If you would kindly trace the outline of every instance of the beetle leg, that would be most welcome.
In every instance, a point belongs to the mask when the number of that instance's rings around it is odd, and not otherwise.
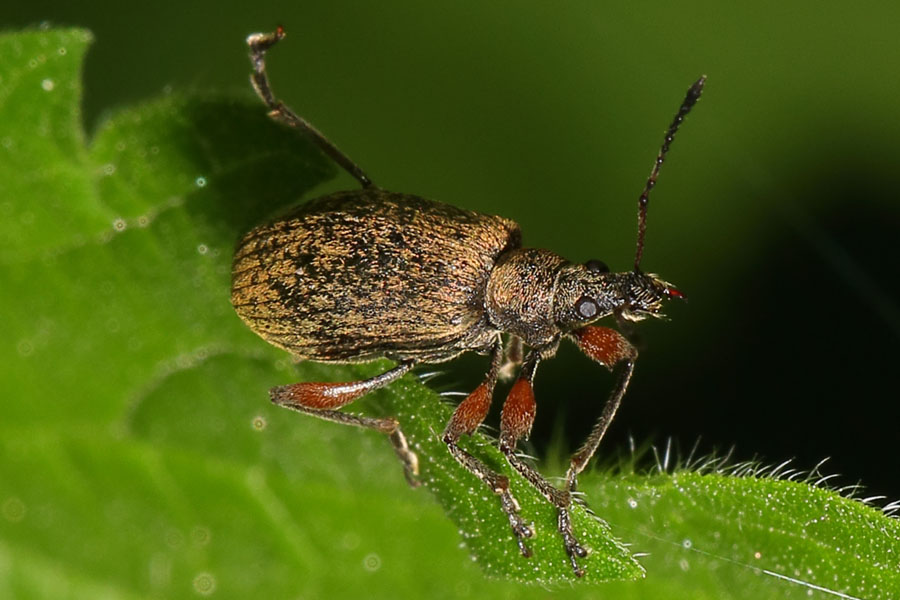
[[[531,551],[523,540],[533,536],[533,530],[519,515],[520,506],[509,490],[509,479],[504,475],[495,472],[481,461],[460,447],[457,442],[464,435],[470,435],[476,431],[488,413],[494,388],[498,377],[503,357],[502,345],[498,337],[492,349],[491,367],[485,379],[456,409],[441,438],[447,446],[451,454],[459,463],[485,483],[492,491],[500,497],[502,507],[514,532],[519,549],[523,556],[531,556]]]
[[[523,343],[521,338],[515,335],[511,335],[507,343],[504,361],[500,368],[498,377],[502,381],[507,381],[511,379],[516,369],[522,364],[523,356]]]
[[[577,559],[586,557],[588,552],[578,541],[573,532],[569,508],[577,485],[577,475],[582,472],[596,451],[621,402],[633,372],[637,351],[627,339],[615,330],[602,327],[585,327],[573,333],[576,341],[583,352],[592,359],[610,368],[620,363],[625,363],[616,384],[594,428],[580,449],[572,456],[567,474],[565,487],[561,491],[551,484],[531,466],[520,458],[515,452],[517,441],[530,433],[536,410],[532,383],[535,371],[542,357],[540,348],[533,350],[526,359],[520,376],[511,389],[502,410],[501,421],[500,447],[512,466],[558,509],[558,529],[563,538],[566,550],[575,574],[580,577],[585,573],[578,565]]]
[[[254,69],[251,75],[251,82],[258,95],[270,110],[269,116],[307,134],[317,146],[351,175],[358,180],[363,188],[374,187],[371,179],[345,154],[341,151],[310,123],[295,113],[273,95],[266,71],[265,53],[285,36],[285,30],[279,26],[275,32],[268,34],[252,34],[246,39],[250,49],[250,58]]]
[[[500,448],[510,464],[558,510],[558,530],[563,538],[564,544],[574,573],[579,577],[584,576],[584,570],[579,567],[577,559],[586,557],[588,552],[578,541],[573,532],[569,509],[572,499],[570,491],[556,488],[516,453],[516,446],[519,439],[523,437],[527,438],[534,420],[536,409],[532,382],[537,367],[542,357],[541,349],[534,349],[529,353],[519,377],[511,389],[503,406],[501,417]]]
[[[597,449],[622,400],[632,375],[638,350],[621,334],[610,328],[590,326],[577,330],[573,334],[580,349],[589,357],[612,370],[618,363],[623,363],[617,382],[606,403],[601,414],[588,437],[580,448],[572,456],[566,478],[566,490],[575,491],[577,484],[577,475],[582,472]]]
[[[416,478],[418,474],[418,458],[410,448],[397,420],[393,418],[377,418],[341,412],[337,409],[350,403],[369,392],[389,384],[411,370],[415,365],[415,361],[405,361],[386,372],[366,380],[343,383],[326,383],[304,382],[272,388],[269,393],[273,403],[306,414],[330,421],[348,425],[372,429],[388,435],[396,453],[403,464],[406,479],[413,488],[419,484]]]

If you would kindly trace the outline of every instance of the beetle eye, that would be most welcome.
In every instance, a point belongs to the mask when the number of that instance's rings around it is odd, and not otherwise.
[[[587,296],[583,296],[575,303],[575,309],[580,318],[589,319],[597,315],[599,308],[595,300]]]
[[[593,273],[609,273],[609,267],[602,261],[595,259],[591,259],[586,262],[584,266],[589,271]]]

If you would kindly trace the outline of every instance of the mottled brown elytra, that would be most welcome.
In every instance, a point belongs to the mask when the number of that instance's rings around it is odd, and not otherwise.
[[[645,233],[648,197],[678,127],[701,95],[705,76],[693,84],[670,127],[639,201],[637,246],[633,270],[614,274],[598,259],[577,265],[548,250],[521,247],[520,226],[507,218],[486,215],[411,195],[383,190],[317,130],[274,97],[265,70],[265,52],[285,35],[280,27],[275,33],[249,35],[253,87],[270,110],[271,117],[303,132],[361,184],[361,189],[331,194],[305,203],[280,219],[253,229],[239,242],[233,262],[232,302],[240,318],[262,338],[301,359],[334,362],[361,362],[386,357],[399,363],[394,368],[367,380],[345,383],[303,382],[271,389],[273,403],[327,420],[374,429],[388,435],[412,485],[416,485],[418,463],[395,419],[365,417],[338,410],[369,392],[393,382],[418,364],[445,361],[469,350],[492,356],[486,379],[457,408],[441,437],[456,460],[497,494],[523,556],[532,554],[525,540],[535,535],[509,490],[509,480],[457,445],[460,436],[473,434],[487,415],[497,379],[520,370],[502,408],[499,446],[511,465],[558,510],[558,529],[576,575],[584,575],[577,559],[588,556],[572,529],[569,511],[577,478],[595,452],[629,384],[637,355],[635,347],[616,330],[591,324],[610,315],[620,322],[660,316],[663,299],[685,297],[676,287],[640,269]],[[587,356],[619,374],[616,383],[592,432],[571,459],[564,486],[556,488],[516,453],[517,441],[529,434],[536,413],[532,381],[540,361],[554,355],[562,338],[573,340]],[[509,339],[504,352],[503,334]]]

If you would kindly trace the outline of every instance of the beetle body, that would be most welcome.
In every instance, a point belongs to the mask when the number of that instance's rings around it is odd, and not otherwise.
[[[414,196],[370,188],[333,194],[313,200],[274,222],[253,229],[239,242],[233,263],[232,302],[239,316],[260,336],[302,360],[358,362],[381,358],[435,362],[449,360],[467,350],[487,353],[502,332],[516,335],[532,348],[553,344],[571,329],[596,321],[627,305],[632,312],[656,313],[661,296],[668,292],[666,284],[653,277],[617,274],[575,265],[549,250],[521,248],[521,231],[515,222]],[[636,289],[615,284],[624,275]]]
[[[448,360],[468,350],[491,355],[491,364],[483,382],[458,406],[441,437],[456,460],[497,495],[524,557],[532,553],[526,541],[535,530],[521,516],[508,479],[459,446],[460,437],[474,433],[487,416],[497,378],[518,370],[518,377],[508,393],[501,412],[499,446],[509,463],[558,510],[558,528],[575,575],[584,575],[578,560],[588,555],[573,530],[570,511],[577,478],[595,452],[622,399],[633,372],[637,351],[620,332],[593,323],[612,315],[620,322],[660,316],[664,299],[684,297],[673,285],[640,270],[649,194],[678,126],[702,93],[703,77],[691,87],[665,138],[639,202],[638,239],[633,271],[612,274],[601,261],[573,263],[550,251],[523,247],[519,225],[506,218],[481,214],[415,196],[382,190],[354,163],[319,132],[274,97],[265,70],[265,53],[285,35],[281,28],[272,34],[254,34],[248,38],[253,66],[252,83],[273,118],[299,130],[359,181],[363,189],[332,194],[307,202],[285,216],[250,231],[238,244],[233,263],[231,300],[239,317],[265,340],[304,360],[358,362],[384,357],[397,361],[397,366],[373,378],[347,383],[302,382],[270,389],[270,397],[276,404],[326,420],[373,429],[388,435],[412,485],[418,484],[418,458],[410,449],[396,419],[357,415],[339,410],[374,389],[390,384],[418,364]],[[553,486],[516,452],[517,441],[530,433],[536,410],[532,382],[539,363],[554,354],[562,338],[571,338],[588,357],[618,372],[616,383],[591,434],[571,459],[563,487]],[[504,352],[504,336],[511,341]]]
[[[447,360],[466,350],[487,351],[496,332],[486,318],[484,307],[487,284],[497,259],[522,243],[518,226],[506,218],[484,215],[410,195],[368,189],[333,194],[307,203],[284,218],[253,230],[238,244],[233,267],[232,301],[240,317],[263,338],[300,358],[329,361],[363,361],[384,356],[395,360],[414,359],[429,362]]]

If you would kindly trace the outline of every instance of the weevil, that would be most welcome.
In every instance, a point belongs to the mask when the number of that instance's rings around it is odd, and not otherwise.
[[[619,323],[661,316],[663,301],[685,295],[658,276],[641,271],[649,196],[676,131],[701,94],[706,77],[693,83],[671,124],[639,200],[637,243],[633,270],[614,274],[599,259],[575,264],[548,250],[522,247],[520,227],[508,218],[477,213],[413,195],[382,190],[344,153],[273,95],[266,70],[265,53],[285,35],[280,26],[274,33],[249,35],[252,85],[274,119],[299,130],[360,183],[360,189],[330,194],[307,202],[281,218],[252,230],[239,241],[233,261],[231,299],[238,316],[263,339],[303,360],[331,362],[365,362],[386,356],[398,365],[370,379],[344,383],[302,382],[270,389],[274,404],[331,421],[375,430],[388,435],[410,484],[417,485],[418,461],[395,418],[373,418],[339,410],[372,390],[391,384],[419,364],[447,361],[469,350],[490,356],[490,366],[483,382],[458,405],[441,436],[453,457],[497,495],[522,556],[531,556],[527,540],[535,534],[510,490],[509,480],[457,444],[462,437],[476,432],[488,413],[495,384],[505,374],[519,370],[501,411],[499,446],[509,463],[558,510],[558,530],[576,576],[584,575],[578,560],[589,555],[574,533],[569,513],[578,477],[596,451],[629,385],[638,352],[621,332],[594,323],[612,315]],[[539,362],[553,356],[563,338],[572,339],[586,355],[617,374],[612,391],[588,438],[571,458],[563,486],[555,487],[516,453],[517,442],[530,433],[537,409],[532,384]]]

